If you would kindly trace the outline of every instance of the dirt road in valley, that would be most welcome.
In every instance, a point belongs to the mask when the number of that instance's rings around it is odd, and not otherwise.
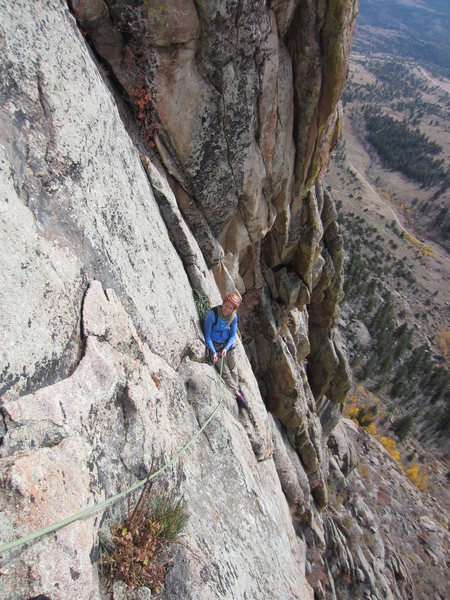
[[[446,254],[444,248],[439,247],[442,252],[440,252],[436,249],[437,243],[418,239],[412,232],[406,229],[400,220],[399,217],[392,207],[383,196],[379,194],[370,181],[363,176],[356,168],[356,167],[349,162],[348,164],[361,181],[366,184],[385,206],[393,217],[401,231],[406,233],[418,244],[432,248],[433,253],[450,263],[450,257]]]
[[[372,182],[373,180],[368,173],[369,173],[373,164],[373,158],[371,158],[361,142],[357,133],[353,128],[351,119],[344,113],[344,134],[346,153],[346,163],[358,178],[361,183],[369,190],[373,198],[377,200],[384,207],[386,214],[392,216],[399,228],[407,234],[412,237],[412,243],[433,248],[435,256],[444,261],[447,266],[450,265],[450,256],[447,250],[434,241],[431,242],[426,239],[420,239],[407,228],[401,213],[395,211],[395,206],[388,202],[377,190]]]
[[[431,84],[438,87],[444,91],[450,94],[450,82],[448,79],[444,79],[440,80],[435,78],[422,67],[418,66],[417,70],[421,76],[428,80]]]

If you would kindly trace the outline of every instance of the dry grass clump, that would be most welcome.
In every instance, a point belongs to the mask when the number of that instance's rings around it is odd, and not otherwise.
[[[126,583],[131,589],[146,586],[154,593],[159,593],[162,589],[169,561],[169,544],[176,542],[187,526],[189,515],[187,511],[185,501],[181,498],[176,498],[174,494],[161,491],[153,493],[148,479],[133,511],[122,524],[111,526],[112,542],[108,547],[100,541],[100,567],[102,575],[106,577],[108,588],[115,580],[120,580]]]

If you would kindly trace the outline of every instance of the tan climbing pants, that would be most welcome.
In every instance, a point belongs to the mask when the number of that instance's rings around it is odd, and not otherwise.
[[[239,393],[239,378],[236,366],[234,349],[229,349],[224,359],[224,363],[222,371],[222,377],[226,384],[235,395]],[[221,358],[220,353],[224,347],[224,344],[218,344],[213,341],[213,343],[218,355],[218,360],[214,363],[213,363],[218,372],[220,373]],[[212,362],[212,354],[210,351],[210,358]]]

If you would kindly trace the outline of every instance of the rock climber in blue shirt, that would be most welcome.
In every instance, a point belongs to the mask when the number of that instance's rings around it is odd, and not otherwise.
[[[205,342],[210,351],[210,357],[216,368],[220,371],[218,357],[224,358],[226,364],[222,374],[224,380],[235,395],[237,402],[239,406],[248,410],[248,405],[239,388],[239,383],[234,354],[234,345],[237,329],[237,316],[236,312],[241,302],[240,298],[237,294],[231,293],[224,297],[222,305],[213,309],[207,314],[204,325]]]

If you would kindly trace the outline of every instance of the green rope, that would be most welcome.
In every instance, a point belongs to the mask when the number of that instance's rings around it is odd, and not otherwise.
[[[48,533],[55,531],[73,522],[84,518],[112,504],[143,486],[147,482],[147,477],[134,484],[124,491],[113,496],[97,504],[86,508],[81,511],[41,529],[9,542],[0,546],[0,553],[25,544]],[[219,385],[219,402],[213,411],[203,424],[172,458],[159,469],[150,475],[149,480],[153,480],[176,462],[181,455],[187,450],[200,435],[210,422],[221,406],[223,401],[220,392],[221,387]],[[220,367],[220,382],[223,383],[222,375],[223,363],[222,357]]]

